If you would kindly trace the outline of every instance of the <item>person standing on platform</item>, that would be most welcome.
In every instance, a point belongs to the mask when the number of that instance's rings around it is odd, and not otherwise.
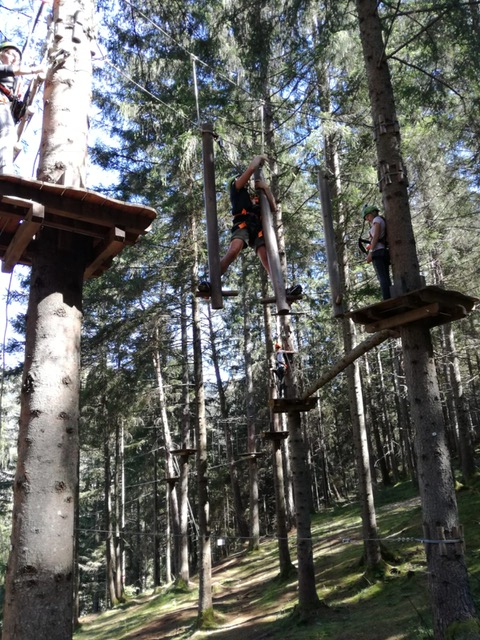
[[[261,209],[257,196],[253,190],[249,190],[249,182],[256,169],[262,166],[267,159],[267,155],[256,155],[244,172],[231,179],[229,183],[230,198],[232,209],[233,222],[230,244],[226,254],[220,261],[220,268],[222,276],[228,268],[238,257],[243,249],[248,245],[254,250],[266,271],[270,276],[270,270],[263,232],[261,216]],[[270,188],[266,182],[257,180],[255,184],[255,189],[263,189],[273,213],[276,209],[276,203]],[[210,293],[210,282],[205,280],[199,283],[198,289],[208,297]],[[300,295],[302,291],[300,284],[286,289],[286,294],[292,296]]]
[[[17,105],[19,101],[15,97],[14,93],[15,77],[23,75],[37,75],[45,72],[45,68],[41,66],[27,67],[21,64],[22,51],[14,43],[7,41],[0,44],[0,174],[14,174],[13,164],[14,160],[14,149],[17,139],[14,117],[12,113],[12,106]]]
[[[391,297],[390,289],[392,284],[390,276],[390,259],[387,241],[385,220],[379,213],[379,209],[374,205],[364,205],[362,212],[363,219],[370,224],[369,237],[369,243],[367,246],[367,263],[372,263],[374,267],[380,286],[382,294],[382,298],[385,300]]]
[[[293,354],[295,351],[287,351],[283,349],[281,343],[275,342],[275,373],[278,379],[278,386],[277,384],[279,398],[285,397],[285,392],[286,388],[285,381],[285,377],[288,367],[288,356],[285,354]]]

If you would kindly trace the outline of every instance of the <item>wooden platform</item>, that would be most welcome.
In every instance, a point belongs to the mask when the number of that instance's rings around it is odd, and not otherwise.
[[[266,431],[268,432],[263,432],[263,438],[266,439],[275,441],[276,440],[282,440],[288,438],[289,433],[287,432],[289,431]]]
[[[305,399],[299,398],[283,398],[271,399],[268,403],[274,413],[287,413],[290,411],[309,411],[317,406],[317,397],[310,397]]]
[[[197,451],[197,449],[191,448],[186,448],[184,449],[170,450],[171,455],[185,456],[189,456],[194,455]]]
[[[61,185],[7,175],[0,175],[0,254],[3,272],[11,273],[16,264],[31,265],[33,248],[36,237],[44,226],[91,237],[93,248],[92,256],[85,270],[84,279],[99,276],[110,266],[113,258],[121,252],[125,246],[135,244],[140,237],[146,233],[156,216],[156,212],[153,208],[138,204],[132,204],[113,199],[86,189]]]
[[[234,297],[238,296],[238,290],[223,290],[222,288],[221,293],[222,297]],[[198,297],[202,298],[206,300],[210,300],[211,296],[210,293],[204,292],[198,290],[195,292],[195,296]]]
[[[344,314],[356,323],[365,325],[366,332],[373,333],[385,329],[395,329],[411,323],[419,323],[429,328],[464,318],[468,315],[479,301],[479,298],[469,296],[453,290],[449,290],[431,285],[388,300],[356,310]]]
[[[246,452],[248,453],[244,453],[238,454],[239,459],[243,460],[248,459],[256,459],[265,456],[265,452]]]
[[[290,304],[293,302],[295,302],[303,299],[303,293],[295,296],[290,295],[286,295],[286,301]],[[260,302],[265,305],[268,304],[274,304],[276,303],[276,299],[273,295],[269,297],[262,298],[261,297]]]

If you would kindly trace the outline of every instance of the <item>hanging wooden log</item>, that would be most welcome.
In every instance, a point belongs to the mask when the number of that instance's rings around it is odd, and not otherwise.
[[[278,315],[284,315],[290,313],[290,307],[286,298],[284,278],[281,267],[277,239],[273,225],[272,216],[269,203],[266,195],[261,188],[258,190],[261,208],[263,233],[267,252],[270,271],[270,276],[275,295],[275,300],[277,307]],[[259,166],[255,171],[254,176],[255,180],[264,181],[262,170]]]
[[[202,125],[202,139],[204,182],[204,197],[206,216],[208,257],[209,264],[210,292],[211,303],[213,309],[223,309],[223,304],[220,265],[218,223],[216,197],[213,135],[213,126],[210,122]]]

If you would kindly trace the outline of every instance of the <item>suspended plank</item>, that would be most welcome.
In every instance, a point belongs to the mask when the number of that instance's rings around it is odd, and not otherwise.
[[[263,432],[263,438],[266,439],[275,441],[276,440],[282,440],[288,438],[289,434],[288,431],[265,431],[267,432]]]

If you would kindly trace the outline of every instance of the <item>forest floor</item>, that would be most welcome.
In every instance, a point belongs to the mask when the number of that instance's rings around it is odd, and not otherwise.
[[[198,590],[192,580],[192,590],[187,592],[166,587],[156,592],[129,599],[126,603],[101,614],[85,616],[74,640],[289,640],[418,640],[432,639],[424,547],[418,540],[422,537],[420,501],[410,483],[404,483],[377,493],[376,500],[379,533],[389,557],[385,575],[366,578],[362,564],[361,522],[357,503],[349,503],[326,510],[312,518],[317,591],[321,604],[316,615],[307,622],[300,622],[294,612],[298,597],[296,578],[280,581],[277,547],[274,539],[264,540],[257,552],[242,551],[217,563],[212,569],[212,583],[214,620],[210,629],[196,630]],[[457,493],[461,522],[464,526],[470,585],[477,603],[480,599],[480,485]],[[290,538],[291,558],[295,562],[295,531]]]

